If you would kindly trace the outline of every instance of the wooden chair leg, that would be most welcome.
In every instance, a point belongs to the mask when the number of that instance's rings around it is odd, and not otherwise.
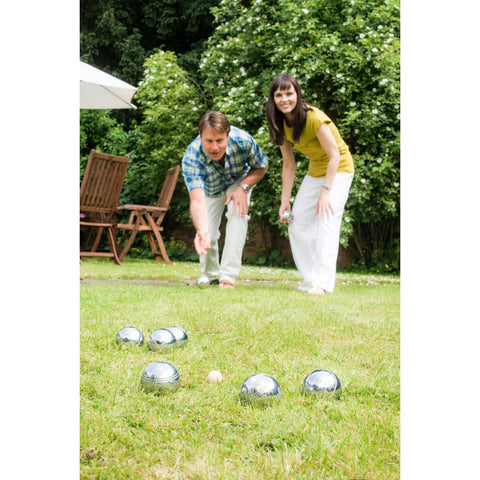
[[[125,242],[127,238],[127,237],[131,236],[131,232],[139,222],[138,221],[138,215],[136,211],[130,213],[129,219],[127,225],[131,228],[125,229],[125,231],[123,235],[122,235],[120,239],[117,243],[117,250],[119,251],[123,250]],[[137,220],[135,220],[135,217],[137,217]]]
[[[125,232],[121,239],[118,248],[122,250],[119,255],[120,261],[122,261],[128,253],[138,233],[139,229],[141,225],[146,225],[142,218],[143,217],[139,214],[135,212],[130,215],[129,224],[131,228],[125,231]],[[122,248],[124,242],[127,235],[129,231],[131,232],[126,245]],[[135,223],[134,223],[132,228],[132,220],[136,217]]]
[[[93,252],[96,252],[100,243],[101,237],[104,229],[105,228],[101,227],[99,228],[98,228],[96,236],[91,249],[89,249]]]
[[[156,224],[150,215],[147,215],[147,220],[151,227],[157,241],[160,251],[164,261],[168,264],[172,264],[171,260],[169,258],[165,248],[163,240],[159,232],[158,228]],[[153,248],[152,251],[153,253]],[[157,254],[158,256],[158,251]]]
[[[148,231],[146,231],[147,238],[150,246],[150,248],[155,260],[158,261],[162,261],[157,259],[160,254],[157,249],[156,246],[154,238],[152,232]]]
[[[138,231],[138,225],[136,229],[135,227],[131,232],[128,240],[126,244],[121,251],[119,257],[122,262],[129,251],[137,235]]]
[[[172,264],[172,262],[168,256],[163,240],[158,230],[154,232],[161,252],[164,259],[165,263],[170,264]]]
[[[118,257],[115,238],[115,228],[110,226],[107,230],[107,237],[111,253],[112,253],[114,263],[118,265],[121,265],[121,261],[119,257]]]
[[[129,231],[127,230],[125,230],[125,232],[121,237],[119,241],[117,243],[117,250],[120,251],[123,249],[126,239],[129,234]]]

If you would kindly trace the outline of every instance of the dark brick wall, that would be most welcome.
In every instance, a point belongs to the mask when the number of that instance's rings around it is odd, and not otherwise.
[[[271,239],[269,231],[264,232],[259,228],[247,239],[244,250],[244,257],[249,258],[253,257],[261,251],[266,251],[271,243]],[[172,237],[183,242],[188,246],[193,249],[193,240],[196,230],[192,227],[187,227],[180,224],[170,223],[169,227],[165,229],[164,240]],[[289,242],[287,238],[281,237],[275,240],[283,258],[288,261],[293,261]],[[353,255],[346,249],[340,246],[337,264],[337,268],[341,269],[345,267],[353,261]],[[221,248],[223,245],[225,227],[224,222],[220,228],[221,234],[219,242]]]

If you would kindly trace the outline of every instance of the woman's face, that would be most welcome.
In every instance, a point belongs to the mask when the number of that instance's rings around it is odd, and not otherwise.
[[[292,84],[290,84],[289,88],[282,90],[278,89],[274,92],[273,97],[275,104],[279,111],[286,115],[291,114],[295,108],[297,104],[297,94]]]

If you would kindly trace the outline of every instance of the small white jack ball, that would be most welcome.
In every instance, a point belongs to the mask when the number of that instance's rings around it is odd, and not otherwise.
[[[221,383],[222,381],[222,376],[221,372],[214,370],[210,372],[207,377],[208,382],[213,383]]]

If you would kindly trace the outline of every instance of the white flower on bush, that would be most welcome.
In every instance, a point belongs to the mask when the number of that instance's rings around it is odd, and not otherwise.
[[[309,10],[305,8],[303,8],[302,11],[305,15],[308,15],[309,14]]]

